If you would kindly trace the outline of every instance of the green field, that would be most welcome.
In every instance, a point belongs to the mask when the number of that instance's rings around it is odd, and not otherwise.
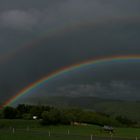
[[[139,140],[140,136],[140,129],[136,128],[115,128],[115,132],[112,137],[111,137],[109,133],[105,132],[101,132],[99,126],[92,125],[84,126],[61,126],[63,125],[57,126],[46,126],[44,127],[40,125],[38,121],[36,121],[30,120],[32,121],[26,120],[0,120],[0,127],[1,125],[0,134],[0,139],[5,140],[47,140],[86,140],[91,139],[91,134],[92,134],[94,139],[100,139],[100,137],[103,139],[112,139],[129,138],[136,139],[136,136]]]

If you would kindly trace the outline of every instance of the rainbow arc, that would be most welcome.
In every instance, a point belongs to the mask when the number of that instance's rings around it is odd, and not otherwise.
[[[5,102],[4,103],[2,106],[2,107],[11,105],[16,102],[16,101],[20,99],[26,94],[33,94],[33,92],[36,88],[41,86],[41,85],[50,81],[51,80],[52,80],[58,76],[60,76],[64,74],[69,74],[69,72],[79,69],[81,69],[90,65],[102,64],[110,62],[114,63],[119,62],[126,61],[128,62],[133,60],[134,62],[138,60],[140,61],[140,55],[122,55],[120,56],[116,56],[104,57],[96,58],[79,63],[64,67],[55,71],[54,71],[46,76],[30,84],[26,87],[21,90],[16,94]]]

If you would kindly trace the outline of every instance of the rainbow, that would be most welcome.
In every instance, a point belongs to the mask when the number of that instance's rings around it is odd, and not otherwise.
[[[105,63],[112,62],[112,63],[126,61],[130,62],[129,61],[133,62],[134,60],[134,62],[138,60],[140,61],[140,55],[122,55],[120,56],[116,56],[104,57],[96,58],[82,62],[65,67],[62,68],[53,72],[42,78],[30,84],[26,87],[24,88],[12,97],[5,102],[2,106],[2,107],[6,106],[10,106],[11,105],[21,98],[25,95],[28,94],[32,94],[35,89],[36,91],[36,88],[41,86],[41,85],[50,81],[59,76],[61,76],[65,74],[67,74],[72,71],[79,69],[81,69],[88,66],[93,65]]]

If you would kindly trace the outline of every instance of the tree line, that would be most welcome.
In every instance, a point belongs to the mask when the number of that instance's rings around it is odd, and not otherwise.
[[[33,116],[37,116],[36,117],[42,125],[52,125],[63,124],[68,125],[72,124],[76,122],[77,123],[94,124],[104,126],[102,125],[121,126],[129,126],[133,127],[137,125],[137,122],[129,119],[127,117],[123,116],[111,117],[113,116],[103,113],[90,111],[88,110],[84,110],[77,108],[72,108],[62,109],[54,107],[48,106],[34,105],[30,105],[20,104],[16,107],[12,107],[8,106],[3,108],[0,113],[0,118],[5,119],[25,119],[29,120],[33,119]]]

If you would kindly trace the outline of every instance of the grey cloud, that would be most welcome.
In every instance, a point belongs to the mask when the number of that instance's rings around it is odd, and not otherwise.
[[[67,85],[62,87],[58,87],[56,90],[56,95],[62,96],[60,95],[67,96],[75,96],[73,97],[78,96],[91,96],[96,97],[100,96],[101,91],[102,92],[106,92],[108,91],[105,86],[104,87],[101,83],[97,82],[98,83],[90,84],[76,84],[74,85],[70,84],[72,85]]]
[[[29,28],[34,25],[37,24],[38,20],[38,16],[34,13],[30,11],[17,10],[15,9],[16,10],[3,11],[5,12],[1,13],[0,18],[1,24],[6,27],[18,28],[22,28],[20,29],[25,28],[23,29]]]
[[[109,1],[109,2],[105,4],[100,1],[96,0],[93,1],[89,0],[67,0],[65,1],[57,4],[57,5],[49,7],[46,9],[45,9],[47,12],[47,16],[51,18],[44,18],[44,22],[46,23],[50,23],[49,22],[53,25],[54,24],[55,26],[58,25],[64,26],[68,24],[70,25],[72,24],[79,23],[83,23],[92,22],[97,23],[101,21],[113,20],[115,19],[122,18],[131,18],[134,16],[139,16],[139,14],[138,14],[140,11],[137,7],[136,3],[134,4],[133,2],[131,5],[130,1],[128,6],[123,4],[119,1],[118,3]],[[136,11],[131,9],[137,9]]]
[[[110,86],[114,89],[130,89],[130,85],[129,84],[124,82],[125,81],[112,81],[110,84]]]
[[[138,94],[139,90],[137,87],[130,82],[122,81],[111,81],[107,83],[105,83],[97,82],[93,84],[85,84],[69,85],[57,88],[55,93],[51,93],[50,95],[65,96],[70,96],[74,97],[79,96],[84,96],[95,97],[111,99],[131,100],[137,100],[137,98],[140,98],[140,95]]]
[[[129,0],[127,5],[123,2],[122,1],[114,2],[110,1],[110,0],[102,2],[102,1],[97,0],[91,1],[93,0],[66,0],[64,1],[54,1],[50,3],[50,1],[46,1],[46,4],[43,0],[42,3],[42,7],[39,5],[38,7],[36,6],[32,8],[27,6],[29,8],[23,8],[19,9],[18,7],[13,9],[13,8],[6,9],[6,10],[1,12],[1,22],[4,26],[8,26],[16,28],[23,27],[30,28],[35,26],[36,24],[35,28],[43,29],[53,28],[57,28],[66,26],[67,24],[71,25],[71,24],[87,22],[95,22],[102,21],[110,19],[120,18],[138,16],[140,11],[137,7],[138,1],[132,3]],[[33,3],[33,4],[38,2],[29,1],[31,2],[29,4]],[[47,6],[43,8],[43,4]],[[38,3],[41,4],[41,2]]]

